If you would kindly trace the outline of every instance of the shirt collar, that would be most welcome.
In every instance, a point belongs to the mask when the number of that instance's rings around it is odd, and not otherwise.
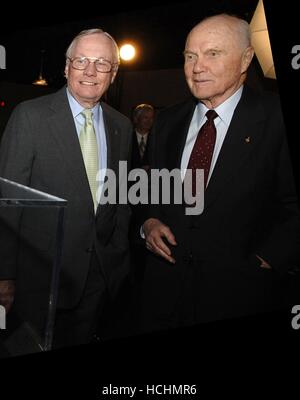
[[[143,135],[136,130],[136,133],[139,139],[141,139],[141,137],[144,137],[145,141],[147,139],[148,133]]]
[[[77,118],[84,109],[84,108],[73,96],[70,92],[67,86],[66,91],[67,89],[67,95],[73,118]],[[98,102],[92,109],[93,116],[94,120],[98,121],[99,119],[99,111],[100,105]]]
[[[243,84],[236,92],[217,107],[216,106],[215,110],[217,113],[219,118],[228,126],[229,126],[235,109],[241,97],[243,89]],[[209,110],[203,103],[199,102],[197,108],[198,106],[198,121],[200,125],[200,123],[204,117],[207,111]]]

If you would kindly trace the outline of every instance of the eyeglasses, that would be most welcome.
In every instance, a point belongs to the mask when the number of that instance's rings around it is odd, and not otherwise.
[[[90,64],[92,62],[94,63],[95,67],[98,72],[107,73],[111,72],[112,70],[116,70],[118,66],[118,63],[113,63],[103,58],[89,57],[77,57],[73,58],[67,57],[70,61],[71,64],[74,69],[81,70],[85,70]]]

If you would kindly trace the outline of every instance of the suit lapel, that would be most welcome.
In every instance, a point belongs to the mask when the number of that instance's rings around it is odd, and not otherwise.
[[[169,130],[169,134],[166,148],[168,149],[167,158],[167,168],[170,170],[174,168],[180,169],[181,165],[181,160],[189,128],[193,115],[197,102],[193,99],[191,99],[185,103],[180,111],[175,115],[174,115],[172,124]]]
[[[118,174],[119,167],[118,163],[120,159],[120,130],[116,124],[114,119],[109,109],[105,103],[101,103],[103,114],[103,118],[106,138],[107,152],[107,169],[114,170],[116,177],[116,184],[118,188],[118,184],[119,172]],[[96,215],[103,218],[107,212],[109,212],[111,207],[107,204],[103,205],[99,204]],[[116,194],[118,197],[118,190]]]
[[[103,111],[103,115],[105,131],[106,136],[107,148],[107,168],[113,170],[117,172],[118,170],[118,164],[120,153],[119,155],[120,136],[119,138],[120,132],[108,108],[105,103],[100,103]]]
[[[241,166],[247,159],[250,154],[255,150],[262,135],[263,121],[263,109],[257,101],[256,96],[246,87],[244,87],[242,96],[240,101],[236,108],[224,141],[209,183],[205,193],[205,208],[207,209],[223,190],[229,186],[231,177]]]
[[[53,111],[48,120],[49,126],[53,137],[56,142],[58,150],[61,152],[62,159],[65,164],[70,177],[73,181],[80,193],[85,193],[92,203],[92,198],[90,194],[90,191],[85,169],[75,124],[68,101],[65,86],[56,95],[53,102],[50,107]]]

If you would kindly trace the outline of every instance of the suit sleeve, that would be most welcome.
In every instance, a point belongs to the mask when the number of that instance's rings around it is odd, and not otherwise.
[[[151,204],[151,171],[156,169],[160,169],[159,164],[159,138],[160,132],[162,132],[160,120],[161,120],[159,112],[155,119],[147,145],[147,156],[149,165],[148,178],[148,204],[143,207],[143,212],[144,216],[143,221],[141,219],[141,226],[148,218],[153,218],[160,219],[161,214],[160,209],[160,204]]]
[[[128,239],[129,223],[131,215],[131,208],[129,204],[119,204],[117,213],[118,215],[118,230],[120,238],[118,243],[128,243]],[[132,146],[132,133],[131,135],[132,129],[131,124],[128,124],[128,129],[126,129],[126,142],[124,146],[125,148],[125,156],[124,158],[127,163],[127,171],[130,171],[131,165],[130,165]],[[127,180],[127,175],[126,178]]]
[[[256,253],[265,260],[278,272],[284,273],[293,268],[300,265],[300,215],[299,206],[290,157],[283,121],[281,120],[273,130],[279,129],[282,132],[278,155],[275,182],[275,189],[273,216],[274,223],[271,230]]]

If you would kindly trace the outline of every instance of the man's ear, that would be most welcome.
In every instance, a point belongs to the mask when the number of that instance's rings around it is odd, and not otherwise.
[[[114,83],[118,70],[118,66],[115,70],[114,68],[112,73],[111,80],[111,84],[113,84],[113,81]]]
[[[69,63],[67,62],[65,66],[64,73],[65,78],[67,79],[68,77],[69,67]]]
[[[242,57],[242,68],[241,73],[242,73],[246,72],[252,60],[254,55],[254,51],[253,47],[250,46],[244,50]]]

